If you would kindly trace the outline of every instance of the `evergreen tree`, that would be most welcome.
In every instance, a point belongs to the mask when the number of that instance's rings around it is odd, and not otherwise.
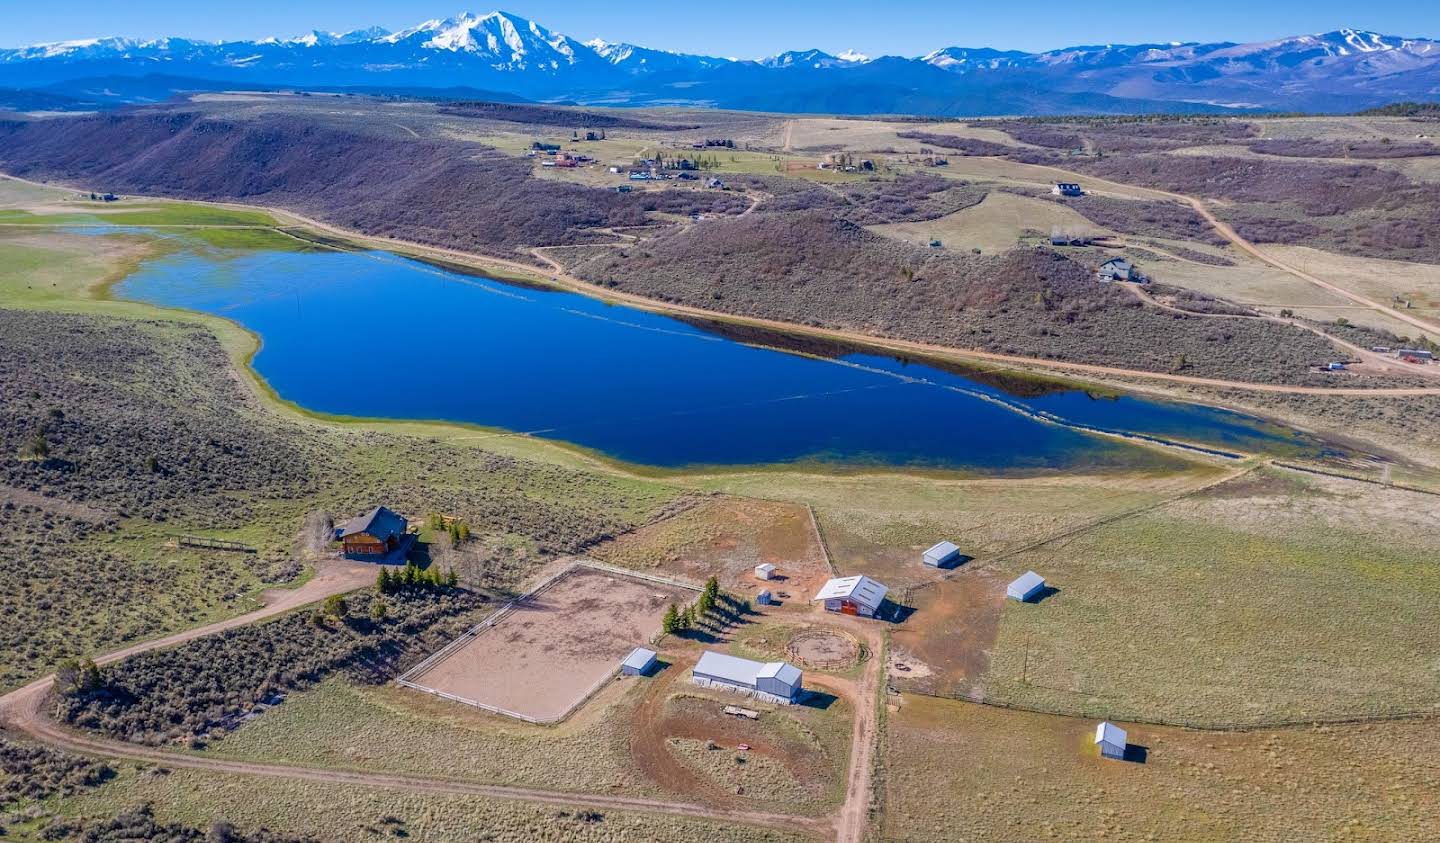
[[[447,572],[445,585],[451,589],[457,588],[459,583],[458,575],[453,567],[450,567]]]
[[[378,592],[382,594],[388,594],[391,590],[391,581],[388,569],[382,566],[378,573],[376,587]]]
[[[675,604],[671,603],[668,607],[662,619],[662,631],[666,634],[673,634],[679,631],[679,612]]]
[[[376,621],[382,620],[386,616],[387,608],[385,603],[381,600],[376,599],[371,605],[371,618]]]

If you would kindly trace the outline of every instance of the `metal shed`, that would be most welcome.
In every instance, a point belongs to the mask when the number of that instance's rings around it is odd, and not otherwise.
[[[785,662],[763,663],[711,651],[705,651],[692,671],[692,683],[704,687],[712,687],[744,693],[763,700],[783,704],[791,704],[798,698],[802,687],[803,673],[796,667]]]
[[[1128,743],[1127,732],[1117,726],[1107,721],[1098,724],[1095,735],[1094,742],[1099,748],[1102,757],[1123,760]]]
[[[759,605],[773,605],[773,595],[771,591],[767,589],[763,589],[756,595],[756,603]]]
[[[769,563],[763,563],[756,566],[754,570],[754,574],[757,579],[764,580],[769,580],[773,578],[776,570],[776,565]]]
[[[922,559],[925,566],[941,568],[957,560],[960,554],[957,545],[947,540],[936,544],[924,552]]]
[[[636,647],[622,663],[621,668],[622,674],[643,676],[648,674],[654,667],[657,661],[657,653],[653,650],[642,647]]]
[[[1007,597],[1023,602],[1027,602],[1039,594],[1045,587],[1045,579],[1033,571],[1027,571],[1025,574],[1011,582],[1007,587]]]

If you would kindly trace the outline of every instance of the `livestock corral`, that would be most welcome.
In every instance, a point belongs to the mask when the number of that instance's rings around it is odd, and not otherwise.
[[[667,606],[689,602],[694,591],[676,581],[618,572],[612,569],[581,563],[564,569],[464,634],[399,679],[400,684],[489,711],[537,723],[557,722],[567,716],[615,673],[621,660],[636,646],[650,641],[658,632]]]

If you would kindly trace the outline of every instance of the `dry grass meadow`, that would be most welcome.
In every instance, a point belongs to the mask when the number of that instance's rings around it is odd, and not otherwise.
[[[1144,763],[1100,759],[1092,744],[1095,721],[1000,709],[966,702],[909,695],[887,718],[880,838],[888,843],[1023,843],[1048,840],[1185,841],[1329,841],[1432,840],[1440,836],[1440,732],[1434,719],[1343,726],[1223,733],[1127,725],[1130,745],[1144,747]]]

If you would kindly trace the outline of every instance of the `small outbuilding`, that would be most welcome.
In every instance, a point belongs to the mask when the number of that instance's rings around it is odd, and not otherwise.
[[[767,589],[763,589],[756,595],[756,601],[757,605],[773,605],[773,596],[771,591]]]
[[[958,546],[947,540],[936,544],[924,552],[922,559],[924,565],[931,567],[940,568],[948,566],[958,560],[960,555]]]
[[[1027,602],[1042,592],[1046,586],[1044,578],[1032,571],[1027,571],[1026,573],[1013,581],[1007,587],[1007,597],[1022,602]]]
[[[1094,742],[1098,747],[1102,757],[1123,760],[1128,746],[1128,739],[1126,731],[1107,721],[1098,724],[1095,735]]]
[[[1083,191],[1081,187],[1078,183],[1070,183],[1058,182],[1053,184],[1051,191],[1052,195],[1070,197],[1078,197],[1083,195]]]
[[[758,579],[767,581],[773,579],[776,571],[776,565],[769,563],[763,563],[756,566],[754,570],[754,576]]]
[[[636,647],[621,664],[621,671],[622,675],[644,676],[649,674],[655,667],[657,660],[657,651],[642,647]]]
[[[798,667],[782,661],[764,663],[712,651],[705,651],[692,670],[692,682],[700,687],[717,688],[744,693],[766,701],[787,705],[795,702],[801,694],[803,674]]]
[[[824,610],[863,617],[874,617],[882,605],[889,590],[888,587],[864,575],[830,579],[813,598],[811,602],[824,602]]]

